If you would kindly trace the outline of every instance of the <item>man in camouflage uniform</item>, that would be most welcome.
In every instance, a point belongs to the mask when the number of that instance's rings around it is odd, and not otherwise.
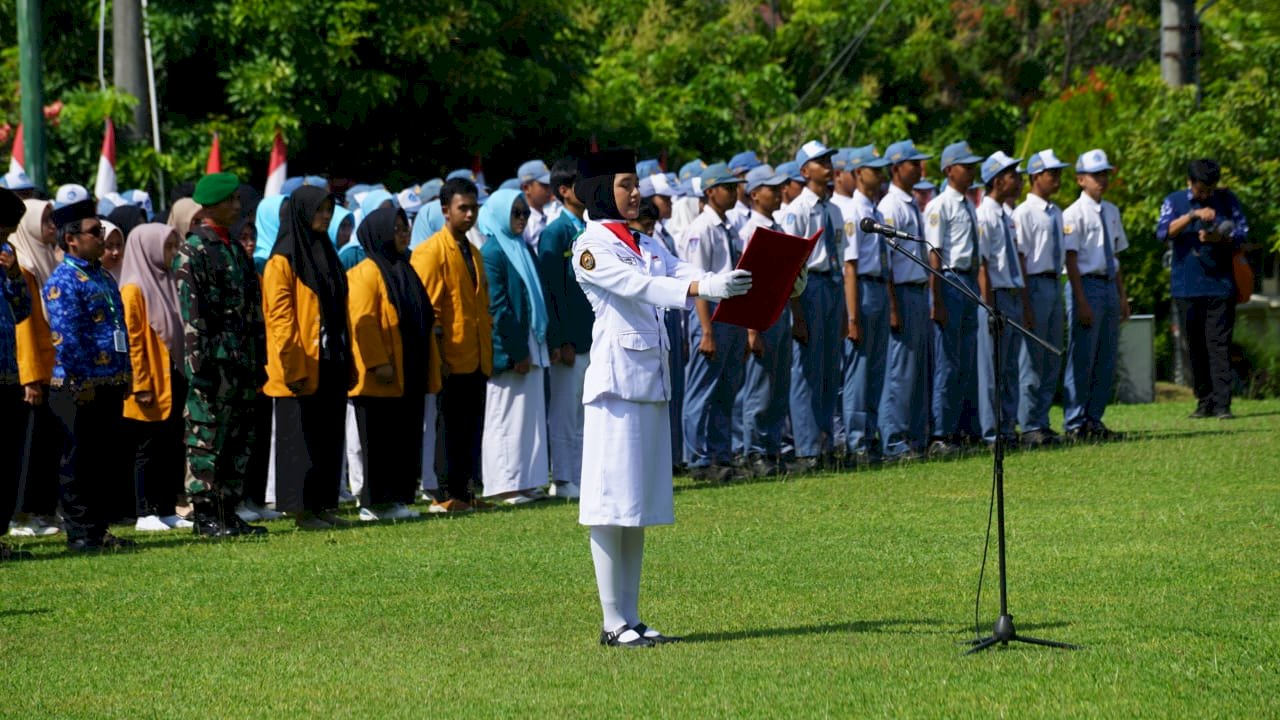
[[[194,200],[203,206],[203,218],[181,245],[176,263],[176,279],[185,336],[184,372],[190,385],[184,412],[188,466],[185,490],[191,494],[195,508],[194,531],[199,535],[215,537],[266,533],[266,528],[247,525],[234,511],[242,492],[254,436],[254,403],[256,387],[260,386],[265,342],[260,285],[251,260],[227,230],[239,217],[238,177],[229,173],[217,173],[204,176],[195,187]]]

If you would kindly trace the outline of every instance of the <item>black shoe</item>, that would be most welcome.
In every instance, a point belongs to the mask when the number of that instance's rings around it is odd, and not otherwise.
[[[225,526],[239,535],[262,535],[267,534],[268,528],[261,526],[250,525],[234,512],[232,512],[227,515],[225,522]]]
[[[1119,441],[1124,439],[1124,435],[1108,428],[1100,422],[1089,425],[1087,432],[1089,437],[1099,441]]]
[[[68,552],[73,553],[79,553],[79,554],[100,552],[102,549],[101,541],[85,537],[81,537],[73,540],[68,540],[67,545]]]
[[[639,623],[632,628],[644,638],[655,644],[666,644],[683,642],[684,638],[677,636],[666,636],[657,631],[647,627],[644,623]]]
[[[696,467],[690,469],[690,477],[695,480],[715,482],[726,482],[733,478],[735,470],[731,467],[722,465],[709,465]]]
[[[101,548],[105,550],[126,550],[136,547],[136,543],[133,539],[120,538],[108,532],[104,534],[100,542]]]
[[[1224,410],[1223,412],[1217,413],[1215,417],[1220,420],[1231,420],[1235,418],[1234,414],[1229,410]]]
[[[234,537],[240,534],[238,529],[228,523],[224,523],[218,516],[198,508],[192,513],[193,533],[199,536],[219,538]]]
[[[1200,406],[1186,417],[1189,419],[1202,419],[1214,416],[1210,409],[1204,406]]]
[[[807,457],[798,457],[787,464],[786,469],[787,473],[795,475],[822,472],[825,468],[821,457],[817,456],[811,456]]]
[[[645,637],[641,631],[627,626],[623,626],[617,630],[611,632],[601,631],[599,643],[602,645],[610,647],[640,648],[653,647],[656,643],[652,640]],[[629,630],[635,630],[637,637],[628,641],[623,641],[618,639],[623,635]]]
[[[942,439],[936,439],[930,443],[927,453],[928,459],[946,459],[959,456],[963,451],[961,447]]]
[[[12,548],[3,543],[0,543],[0,562],[8,561],[25,560],[30,559],[34,556],[29,551]]]
[[[893,455],[888,455],[883,458],[883,463],[907,463],[920,460],[926,457],[922,453],[914,449],[909,449],[904,452]]]
[[[751,478],[766,478],[776,476],[782,473],[782,469],[778,460],[768,458],[761,456],[756,456],[751,459],[745,468]]]

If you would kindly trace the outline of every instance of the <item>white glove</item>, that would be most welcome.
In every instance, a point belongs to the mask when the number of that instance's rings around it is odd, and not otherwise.
[[[704,276],[699,282],[699,298],[707,300],[721,300],[745,294],[752,288],[752,277],[750,271],[738,269],[732,271]]]
[[[803,266],[793,285],[792,292],[790,298],[793,299],[800,297],[806,288],[808,279],[808,270],[807,266]]]

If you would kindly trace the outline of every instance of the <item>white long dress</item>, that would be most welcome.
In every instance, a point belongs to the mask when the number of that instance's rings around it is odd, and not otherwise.
[[[544,374],[549,358],[545,344],[536,342],[531,332],[529,339],[531,370],[523,375],[510,369],[494,375],[487,382],[481,456],[484,497],[490,497],[505,493],[528,490],[548,483],[547,419]]]
[[[637,527],[674,523],[669,415],[667,404],[671,397],[671,369],[668,364],[669,342],[663,319],[665,309],[690,309],[693,300],[687,295],[691,283],[701,279],[705,274],[683,263],[652,238],[640,235],[638,254],[601,223],[592,220],[574,245],[574,271],[594,311],[592,346],[583,388],[584,418],[583,453],[579,522],[584,525]]]

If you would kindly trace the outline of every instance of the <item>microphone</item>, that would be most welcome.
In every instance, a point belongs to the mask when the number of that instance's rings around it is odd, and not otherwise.
[[[923,242],[920,238],[914,236],[909,233],[899,230],[891,226],[875,222],[871,217],[864,217],[860,223],[860,228],[863,232],[879,234],[899,239],[917,242]]]

